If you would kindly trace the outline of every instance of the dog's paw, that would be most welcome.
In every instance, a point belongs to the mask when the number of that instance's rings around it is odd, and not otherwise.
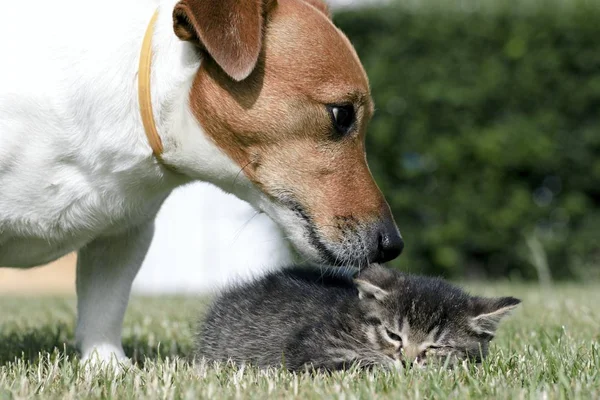
[[[81,362],[87,372],[91,374],[111,372],[118,374],[125,372],[132,367],[131,360],[125,356],[122,348],[106,344],[102,344],[82,352]]]

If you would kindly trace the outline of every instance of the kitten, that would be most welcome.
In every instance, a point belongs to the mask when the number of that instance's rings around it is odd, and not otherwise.
[[[519,304],[520,300],[511,297],[491,298],[474,297],[441,279],[410,275],[375,265],[354,276],[339,268],[309,268],[295,267],[272,273],[251,283],[230,288],[218,297],[209,310],[196,341],[195,357],[216,361],[232,360],[237,363],[248,363],[259,367],[282,366],[290,370],[301,370],[307,367],[329,370],[347,369],[355,362],[365,367],[376,365],[388,366],[417,364],[422,365],[432,361],[449,362],[465,359],[480,361],[486,354],[500,320]]]

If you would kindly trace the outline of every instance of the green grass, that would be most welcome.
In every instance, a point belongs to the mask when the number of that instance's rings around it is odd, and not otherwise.
[[[457,399],[476,398],[512,399],[517,398],[600,398],[600,285],[562,285],[546,290],[522,284],[500,284],[494,285],[472,284],[470,288],[473,293],[516,295],[524,300],[523,306],[503,324],[493,345],[488,359],[480,366],[467,365],[449,369],[428,368],[394,372],[377,371],[367,372],[353,371],[328,375],[295,374],[276,370],[262,371],[222,366],[191,365],[185,358],[190,352],[195,320],[206,306],[206,300],[191,298],[136,298],[132,300],[125,322],[124,339],[126,352],[134,358],[137,366],[117,376],[105,371],[90,371],[79,363],[73,345],[74,299],[48,298],[26,299],[0,297],[0,399],[36,397],[43,398],[218,398],[291,398],[312,399],[333,398],[346,399],[453,398]]]

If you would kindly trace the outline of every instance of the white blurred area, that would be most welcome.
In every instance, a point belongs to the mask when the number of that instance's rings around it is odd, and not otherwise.
[[[141,294],[170,293],[205,293],[215,290],[231,281],[245,279],[265,272],[270,269],[280,267],[291,262],[291,253],[287,244],[275,224],[264,214],[259,214],[248,204],[208,184],[202,183],[195,183],[175,190],[169,197],[158,214],[154,239],[144,263],[134,283],[133,292]]]

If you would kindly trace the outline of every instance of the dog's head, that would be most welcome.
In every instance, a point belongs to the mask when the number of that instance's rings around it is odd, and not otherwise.
[[[385,262],[399,255],[403,247],[403,242],[387,204],[373,179],[366,162],[364,140],[373,106],[366,74],[350,42],[332,23],[326,6],[318,0],[181,0],[173,12],[175,34],[181,39],[195,44],[204,57],[190,92],[190,109],[205,133],[216,146],[232,160],[261,195],[250,201],[279,224],[301,255],[316,261],[333,264],[365,265],[370,262]]]

